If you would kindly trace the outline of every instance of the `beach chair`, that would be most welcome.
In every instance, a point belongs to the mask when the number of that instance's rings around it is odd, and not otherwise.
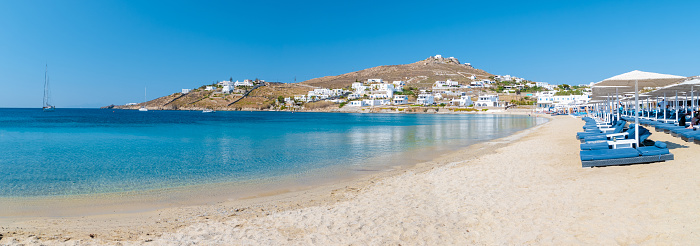
[[[616,133],[602,134],[594,134],[583,136],[579,139],[581,143],[588,143],[617,139],[625,139],[630,138],[627,136],[634,136],[634,124],[630,124],[628,129],[624,131]]]
[[[617,148],[616,145],[622,145],[632,147],[634,147],[634,144],[638,142],[634,138],[634,127],[631,127],[626,133],[627,138],[622,138],[611,141],[606,139],[606,140],[593,141],[584,143],[580,145],[580,150],[584,151],[589,150],[612,149]],[[646,128],[639,126],[639,143],[643,143],[645,141],[651,136],[651,132],[649,132]],[[615,135],[614,133],[609,135]]]
[[[584,151],[580,151],[580,158],[582,162],[582,167],[595,167],[619,165],[624,165],[659,162],[674,159],[674,155],[669,152],[666,144],[658,140],[653,146],[633,148],[611,149],[590,150]]]
[[[590,136],[603,135],[613,133],[619,133],[623,131],[625,124],[626,126],[626,121],[622,120],[620,120],[611,128],[599,128],[583,131],[585,132],[578,132],[577,135],[577,139],[581,139]]]

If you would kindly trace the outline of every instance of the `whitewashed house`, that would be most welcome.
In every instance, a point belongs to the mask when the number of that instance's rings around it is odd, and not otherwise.
[[[461,87],[457,81],[453,81],[448,79],[447,81],[436,81],[433,86],[433,90],[447,90],[457,88]]]
[[[406,82],[404,81],[393,81],[393,84],[395,88],[395,90],[399,91],[403,91],[403,89],[406,84]]]
[[[354,101],[350,101],[350,104],[349,102],[348,106],[355,107],[359,107],[368,106],[365,102],[365,100],[358,100]]]
[[[370,83],[384,83],[383,80],[384,79],[368,79],[367,82]]]
[[[251,80],[247,80],[247,79],[242,82],[240,82],[238,81],[234,82],[234,87],[238,87],[247,86],[251,87],[254,86],[253,82]]]
[[[408,104],[408,96],[406,95],[394,95],[393,102],[394,105],[401,105]]]
[[[498,103],[499,97],[498,95],[480,95],[476,103],[475,101],[475,106],[480,107],[498,107],[499,105],[499,101]]]
[[[553,90],[557,87],[556,85],[552,85],[548,83],[544,82],[535,82],[535,84],[537,87],[541,87],[546,89],[549,90]]]
[[[473,102],[469,96],[462,96],[458,99],[453,99],[451,103],[456,106],[465,107],[473,105]]]
[[[366,91],[367,91],[369,87],[362,84],[363,83],[356,82],[352,84],[351,88],[353,89],[354,93],[355,94],[364,95]]]
[[[431,94],[420,94],[418,95],[417,104],[424,105],[430,105],[434,104],[434,96]]]
[[[348,96],[348,100],[352,100],[357,99],[362,97],[364,95],[358,94],[352,93],[354,94],[349,94]]]
[[[192,90],[190,89],[182,89],[181,92],[182,94],[186,94],[190,92]]]
[[[234,90],[234,86],[229,84],[227,84],[222,87],[222,93],[229,93],[233,91]]]
[[[497,75],[493,77],[495,78],[494,79],[498,81],[511,81],[513,79],[511,75]]]
[[[480,87],[487,88],[491,87],[491,86],[494,82],[495,81],[485,80],[477,80],[479,81],[474,81],[470,82],[470,86],[473,87]]]
[[[370,99],[366,99],[364,100],[363,100],[365,105],[368,106],[378,106],[382,105],[382,101],[385,101],[383,100],[376,100]]]
[[[215,87],[213,86],[206,86],[205,89],[205,91],[210,91],[215,90]]]
[[[392,84],[371,84],[370,86],[371,90],[370,94],[370,98],[375,99],[390,99],[393,97],[394,89],[394,85]]]

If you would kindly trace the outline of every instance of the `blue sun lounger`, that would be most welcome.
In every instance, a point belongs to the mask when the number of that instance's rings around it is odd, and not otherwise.
[[[582,162],[582,167],[594,167],[620,165],[625,165],[647,163],[666,161],[674,159],[674,155],[669,152],[665,143],[658,141],[652,146],[635,148],[608,149],[580,151],[580,158]]]
[[[579,139],[582,143],[601,142],[599,141],[613,140],[613,138],[618,139],[627,139],[634,135],[634,124],[630,124],[629,128],[627,130],[617,133],[600,134],[586,135]]]
[[[608,143],[607,139],[596,141],[591,141],[588,139],[586,140],[590,142],[587,142],[580,145],[580,150],[592,150],[609,149],[613,148]],[[646,128],[639,126],[639,143],[643,142],[651,136],[651,132],[649,132]],[[627,132],[627,136],[626,140],[634,139],[634,127],[630,127]],[[624,139],[622,136],[620,140]]]
[[[577,135],[577,139],[583,139],[586,137],[595,136],[599,136],[612,133],[618,133],[622,132],[623,129],[627,122],[623,120],[619,120],[612,128],[590,128],[583,132],[578,132]]]

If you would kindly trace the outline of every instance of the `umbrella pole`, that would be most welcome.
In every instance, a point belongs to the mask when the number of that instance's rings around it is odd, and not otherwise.
[[[638,110],[639,106],[638,99],[638,82],[639,81],[635,80],[635,140],[637,143],[635,147],[636,148],[638,148],[640,143],[639,142],[639,125],[638,127],[639,121]]]
[[[617,120],[620,120],[620,112],[619,105],[620,105],[618,92],[618,88],[614,88],[616,89],[616,96],[615,111],[617,116]]]
[[[666,107],[667,103],[665,100],[666,98],[666,94],[664,91],[664,105],[662,105],[663,109],[661,110],[664,110],[664,116],[663,114],[664,119],[664,123],[667,121],[665,121],[667,117]]]

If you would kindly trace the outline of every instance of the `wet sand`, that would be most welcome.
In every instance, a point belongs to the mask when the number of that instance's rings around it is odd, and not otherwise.
[[[281,190],[244,199],[235,199],[196,206],[178,206],[146,212],[114,213],[80,217],[42,218],[26,218],[0,221],[1,244],[47,244],[70,245],[80,244],[169,245],[195,244],[218,245],[273,245],[288,244],[295,245],[400,244],[404,245],[421,244],[435,245],[456,244],[604,244],[689,245],[700,240],[700,178],[700,168],[695,160],[700,146],[654,131],[650,139],[668,142],[676,160],[661,163],[603,168],[581,168],[575,132],[580,131],[583,121],[567,116],[556,116],[552,121],[509,137],[475,145],[444,155],[409,169],[376,174],[325,186],[293,191]]]

